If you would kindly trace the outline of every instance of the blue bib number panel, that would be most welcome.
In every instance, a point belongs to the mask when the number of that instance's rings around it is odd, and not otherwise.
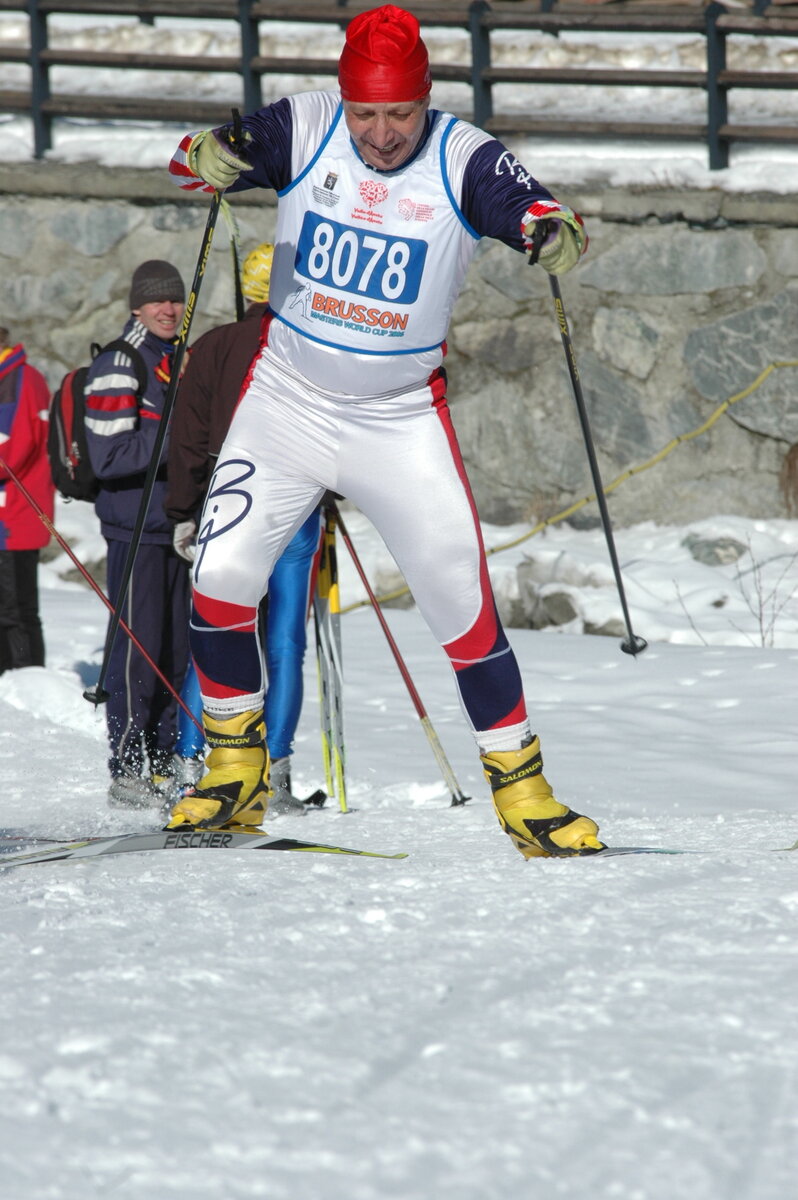
[[[312,212],[305,212],[294,266],[296,273],[320,286],[330,287],[375,300],[397,304],[411,304],[417,299],[427,252],[427,243],[421,239],[392,237],[372,230],[362,230],[336,222]]]

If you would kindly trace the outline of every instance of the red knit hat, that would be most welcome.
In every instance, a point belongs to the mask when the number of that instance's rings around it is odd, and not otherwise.
[[[426,96],[432,87],[427,49],[421,37],[418,20],[411,13],[390,4],[360,13],[347,27],[345,45],[339,61],[339,83],[343,99],[356,102],[386,103],[414,101]]]

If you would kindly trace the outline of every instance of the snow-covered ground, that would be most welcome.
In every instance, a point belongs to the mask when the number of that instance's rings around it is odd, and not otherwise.
[[[633,623],[650,648],[632,660],[615,639],[512,630],[535,726],[541,734],[548,774],[564,799],[597,818],[609,842],[697,848],[691,857],[524,862],[498,828],[444,658],[414,611],[388,611],[390,625],[469,804],[454,808],[374,614],[362,607],[344,615],[345,716],[351,813],[322,810],[265,822],[270,832],[410,855],[398,862],[284,854],[157,854],[0,869],[0,967],[5,1018],[0,1025],[0,1175],[4,1200],[531,1200],[784,1200],[794,1189],[798,1131],[798,1050],[794,1034],[798,855],[776,852],[796,841],[798,666],[795,558],[784,580],[772,644],[765,644],[731,567],[701,567],[681,545],[690,534],[730,535],[753,548],[747,566],[796,553],[798,523],[717,520],[709,528],[616,530]],[[86,586],[64,582],[58,560],[40,570],[48,665],[0,677],[0,749],[4,826],[60,836],[147,829],[149,818],[106,809],[103,719],[80,694],[97,677],[107,611]],[[612,599],[594,534],[557,529],[490,558],[497,585],[509,574],[501,559],[550,548],[593,568],[584,603]],[[314,659],[310,653],[294,773],[300,793],[322,784]],[[57,524],[90,560],[101,546],[89,505],[59,505]],[[351,513],[347,525],[370,577],[389,564],[363,517]],[[344,546],[340,547],[344,606],[361,597]],[[520,531],[485,528],[492,545]]]
[[[358,607],[343,616],[349,815],[334,808],[266,821],[269,831],[410,855],[400,862],[284,854],[159,854],[0,869],[0,1194],[4,1200],[776,1200],[793,1195],[798,1144],[798,1050],[794,1032],[798,855],[776,852],[797,840],[798,522],[717,517],[682,529],[645,525],[615,533],[634,630],[651,644],[635,660],[620,651],[619,640],[559,632],[511,631],[551,780],[564,800],[596,817],[608,842],[696,848],[696,856],[524,862],[498,828],[444,658],[413,609],[386,615],[469,804],[454,808],[374,614]],[[149,818],[106,809],[104,719],[81,696],[99,670],[107,611],[85,586],[66,582],[64,557],[40,569],[48,665],[0,677],[0,771],[4,827],[61,836],[146,829]],[[559,144],[538,140],[524,156],[544,181],[796,190],[798,155],[786,147],[737,149],[729,171],[709,173],[703,147]],[[559,527],[490,556],[496,590],[511,602],[524,555],[575,597],[582,619],[596,623],[620,612],[601,532]],[[53,158],[160,165],[172,154],[176,131],[58,124]],[[297,792],[322,784],[315,665],[310,653],[294,769]],[[155,35],[166,51],[229,52],[223,42],[157,23],[156,31],[125,21],[87,44],[134,48]],[[89,506],[59,504],[56,525],[88,563],[104,550]],[[366,521],[346,512],[347,526],[372,581],[392,565]],[[686,542],[730,537],[746,549],[738,561],[711,567],[695,560]],[[28,123],[0,120],[0,159],[23,162],[31,155]],[[356,604],[364,595],[341,545],[342,604]],[[691,48],[656,39],[666,66],[685,64]],[[523,528],[485,529],[491,547],[518,541]],[[456,38],[446,33],[432,55],[458,57]],[[605,102],[643,106],[652,98],[623,92]],[[452,106],[464,100],[436,86],[435,103]],[[701,98],[667,94],[671,105],[698,104]],[[595,106],[594,91],[561,103]],[[316,40],[302,52],[336,53]],[[162,74],[153,86],[178,96]],[[595,47],[582,60],[605,65]],[[275,80],[278,95],[299,81]],[[1,15],[4,37],[16,17]]]

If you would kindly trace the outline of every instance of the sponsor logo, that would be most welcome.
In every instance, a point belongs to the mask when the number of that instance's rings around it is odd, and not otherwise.
[[[386,200],[388,196],[388,189],[386,185],[376,180],[364,180],[359,184],[358,191],[365,204],[370,208],[372,208]]]
[[[226,848],[232,843],[232,837],[231,833],[215,832],[200,832],[194,830],[185,832],[176,832],[168,836],[166,842],[166,848],[201,848],[205,847],[218,848]]]
[[[218,735],[206,733],[207,742],[211,748],[238,747],[247,747],[256,746],[260,743],[257,738],[253,741],[252,737],[248,734],[236,735]]]
[[[381,212],[376,211],[378,205],[382,204],[387,199],[389,194],[387,186],[378,180],[362,180],[358,187],[358,191],[366,207],[354,207],[351,214],[352,219],[361,220],[373,225],[378,225],[383,223],[384,218]]]
[[[518,782],[526,778],[539,774],[542,768],[542,760],[539,756],[531,762],[515,770],[502,774],[497,781],[497,786],[503,787],[513,783]]]
[[[313,186],[312,191],[314,198],[318,204],[328,207],[334,207],[340,203],[340,196],[317,186]]]
[[[239,524],[248,513],[253,503],[251,493],[246,485],[255,473],[255,467],[251,461],[240,459],[228,459],[217,467],[213,474],[206,499],[207,507],[203,512],[203,523],[197,535],[198,552],[195,562],[195,578],[199,581],[207,544]]]
[[[406,328],[409,315],[387,309],[382,309],[347,300],[343,300],[320,292],[314,292],[312,301],[311,314],[312,318],[370,335],[402,337]]]
[[[306,320],[309,316],[312,294],[311,284],[307,283],[296,288],[290,296],[288,303],[289,310],[299,307],[302,315]]]
[[[508,174],[512,175],[517,182],[528,190],[532,190],[532,185],[535,181],[532,177],[509,151],[505,150],[497,159],[494,171],[497,176]]]
[[[314,199],[320,204],[327,207],[333,207],[339,204],[341,197],[333,193],[339,176],[335,173],[331,171],[326,174],[322,187],[315,186],[312,188]]]
[[[407,221],[414,221],[426,222],[432,220],[434,215],[434,209],[431,205],[414,201],[408,198],[404,198],[398,202],[398,211],[401,217]]]

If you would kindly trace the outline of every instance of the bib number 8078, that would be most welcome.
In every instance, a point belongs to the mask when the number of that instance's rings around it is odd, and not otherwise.
[[[407,304],[417,299],[427,248],[426,242],[416,239],[401,239],[352,228],[308,212],[305,217],[300,235],[295,266],[299,274],[319,284],[378,300]]]

